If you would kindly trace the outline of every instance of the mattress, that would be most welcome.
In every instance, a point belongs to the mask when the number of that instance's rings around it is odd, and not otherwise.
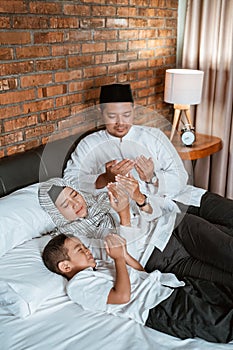
[[[24,318],[12,314],[5,308],[0,307],[0,328],[1,350],[37,350],[41,349],[56,350],[80,350],[84,349],[99,350],[107,350],[111,347],[115,350],[141,349],[145,350],[149,349],[170,350],[181,349],[185,350],[190,349],[196,350],[215,349],[224,350],[233,349],[233,343],[229,344],[214,344],[198,339],[193,339],[181,340],[137,324],[132,320],[123,319],[112,315],[100,314],[85,311],[78,305],[69,300],[65,292],[65,288],[58,288],[56,293],[44,300],[35,312]],[[38,247],[38,255],[40,248],[51,238],[40,237],[24,243],[10,251],[0,258],[0,262],[2,270],[6,270],[10,280],[17,269],[17,273],[21,275],[19,268],[21,263],[24,264],[25,271],[31,268],[34,259],[25,260],[23,257],[28,255],[29,249]],[[42,283],[41,288],[47,288]],[[23,274],[20,278],[24,279]]]

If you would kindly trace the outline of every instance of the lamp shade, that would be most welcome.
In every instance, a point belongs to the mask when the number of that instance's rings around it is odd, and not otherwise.
[[[203,81],[204,72],[199,70],[183,69],[166,69],[165,83],[164,98],[165,102],[176,104],[191,105],[200,104],[201,100]]]

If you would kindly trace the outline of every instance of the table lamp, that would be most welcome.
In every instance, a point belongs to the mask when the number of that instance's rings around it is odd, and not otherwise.
[[[166,102],[174,104],[174,115],[170,138],[172,140],[176,129],[178,130],[179,123],[182,113],[184,113],[189,125],[192,127],[192,124],[190,116],[190,105],[194,105],[199,104],[201,100],[203,81],[204,72],[199,70],[185,69],[167,69],[165,78],[164,101]]]

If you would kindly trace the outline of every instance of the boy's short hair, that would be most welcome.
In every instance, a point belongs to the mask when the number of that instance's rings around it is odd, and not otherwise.
[[[42,254],[42,258],[45,265],[49,270],[55,273],[62,275],[66,277],[60,270],[58,266],[59,262],[66,260],[70,260],[67,249],[64,245],[65,241],[70,236],[63,234],[59,234],[51,239],[47,244],[44,249]]]

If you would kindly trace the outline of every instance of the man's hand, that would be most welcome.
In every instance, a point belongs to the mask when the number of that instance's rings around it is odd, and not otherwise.
[[[134,161],[127,159],[125,159],[121,161],[114,160],[110,161],[105,164],[105,173],[102,173],[97,179],[95,185],[97,190],[105,187],[108,183],[115,182],[115,176],[118,174],[126,175],[127,174],[133,169],[134,165]]]
[[[113,182],[115,181],[115,177],[117,174],[126,175],[133,169],[134,165],[134,161],[128,159],[124,159],[124,160],[117,162],[117,160],[114,160],[107,163],[106,164],[105,169],[106,167],[106,177],[108,178],[109,182]]]
[[[134,166],[139,175],[139,176],[141,180],[146,182],[150,182],[153,176],[154,172],[154,164],[152,158],[146,158],[145,156],[141,155],[135,159],[135,164]]]

